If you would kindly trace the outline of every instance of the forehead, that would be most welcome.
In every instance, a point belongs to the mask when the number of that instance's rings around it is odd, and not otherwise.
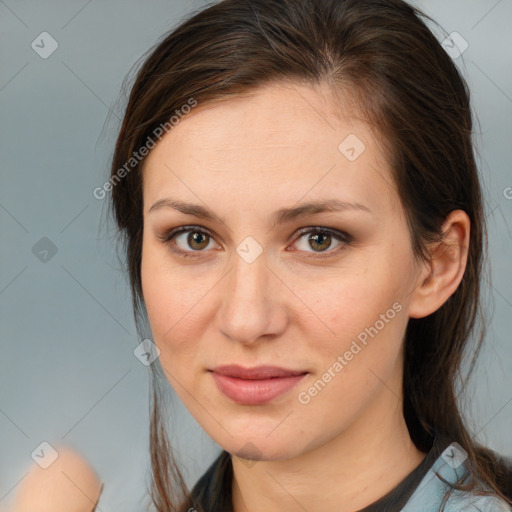
[[[336,196],[343,199],[369,203],[382,212],[395,204],[391,175],[373,131],[361,118],[353,115],[341,115],[338,104],[327,90],[294,84],[266,86],[248,95],[194,107],[189,115],[172,128],[146,158],[143,171],[145,211],[166,193],[197,201],[198,196],[218,201],[221,194],[228,203],[243,191],[242,204],[249,206],[252,199],[259,201],[258,206],[264,206],[264,197],[270,203],[296,203],[302,199],[315,199]]]

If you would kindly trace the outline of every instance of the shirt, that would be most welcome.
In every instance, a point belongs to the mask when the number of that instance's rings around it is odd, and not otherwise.
[[[467,491],[454,490],[437,475],[452,483],[465,483],[469,473],[461,457],[463,452],[458,445],[454,445],[445,437],[437,433],[430,450],[418,466],[388,493],[357,512],[512,512],[512,507],[495,495],[479,496]],[[200,478],[192,490],[190,507],[198,507],[199,503],[205,512],[233,512],[231,500],[231,485],[233,474],[230,454],[225,449]],[[487,489],[479,485],[478,490]]]

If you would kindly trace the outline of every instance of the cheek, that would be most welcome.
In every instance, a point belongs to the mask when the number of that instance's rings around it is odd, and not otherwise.
[[[180,274],[169,263],[169,259],[165,257],[165,253],[159,243],[145,238],[143,242],[141,266],[141,273],[142,291],[152,330],[155,336],[160,337],[168,331],[178,320],[183,315],[182,311],[185,307],[187,302],[187,287],[183,280],[179,278]]]
[[[312,409],[318,425],[349,425],[363,410],[376,394],[382,391],[383,382],[398,395],[400,391],[395,380],[401,371],[400,349],[407,321],[406,308],[402,301],[399,282],[392,282],[385,274],[364,274],[341,280],[334,286],[326,287],[324,292],[312,296],[311,309],[327,324],[330,330],[317,321],[303,324],[305,342],[308,346],[307,351],[316,358],[315,375],[298,390],[297,401],[304,406],[304,413],[311,414]]]
[[[361,394],[371,383],[377,384],[377,376],[384,381],[395,368],[407,322],[405,285],[403,279],[404,273],[397,272],[387,265],[381,265],[379,269],[375,264],[372,268],[363,266],[359,272],[354,272],[350,275],[340,275],[325,282],[323,287],[304,287],[298,294],[309,299],[307,303],[316,316],[309,314],[302,325],[304,339],[309,346],[307,350],[318,357],[319,366],[317,369],[322,375],[330,369],[337,377],[332,380],[334,384],[330,388],[333,395],[350,393],[350,397],[357,402],[363,400]],[[324,376],[329,381],[329,375]]]
[[[210,296],[206,293],[216,284],[215,276],[200,278],[191,266],[186,270],[172,265],[161,248],[148,242],[142,249],[141,274],[142,290],[154,342],[160,351],[159,362],[178,393],[176,382],[192,387],[194,372],[190,370],[197,367],[203,353],[201,349],[202,329],[211,322],[211,312],[205,310]]]
[[[313,286],[308,282],[300,289],[296,289],[297,295],[304,298],[304,302],[310,311],[307,315],[309,328],[321,328],[328,339],[342,338],[346,339],[355,336],[366,328],[374,325],[384,315],[384,321],[391,320],[385,324],[390,325],[401,309],[406,309],[402,303],[405,297],[403,281],[392,276],[400,275],[388,268],[381,271],[375,269],[371,270],[366,269],[336,276],[317,282],[318,286]],[[312,322],[312,318],[317,320]]]
[[[161,352],[160,358],[163,364],[168,357],[169,353],[175,353],[178,348],[173,340],[177,339],[175,335],[176,331],[182,328],[186,319],[187,303],[187,292],[182,283],[177,281],[177,273],[163,263],[156,249],[147,244],[143,247],[141,267],[141,278],[143,295],[149,322],[155,343]],[[180,290],[179,294],[175,290]]]

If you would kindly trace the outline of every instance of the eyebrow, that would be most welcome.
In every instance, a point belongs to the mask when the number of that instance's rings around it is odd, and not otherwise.
[[[300,217],[326,212],[337,212],[351,210],[361,211],[372,214],[371,210],[365,205],[355,202],[349,202],[336,199],[326,199],[323,200],[305,203],[296,207],[279,209],[272,214],[270,222],[272,227],[288,222]],[[165,198],[157,201],[150,207],[148,213],[164,208],[171,208],[179,211],[184,214],[220,222],[225,224],[225,220],[220,217],[210,209],[204,206],[189,203],[169,198]]]

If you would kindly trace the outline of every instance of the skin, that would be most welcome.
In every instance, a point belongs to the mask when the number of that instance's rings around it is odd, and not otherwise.
[[[17,490],[13,506],[8,512],[92,512],[95,508],[101,492],[102,485],[96,473],[82,455],[67,446],[57,447],[58,457],[50,466],[44,469],[34,463],[25,477],[21,481]]]
[[[460,209],[451,213],[444,225],[447,245],[432,246],[432,259],[427,265],[414,258],[404,213],[392,184],[391,172],[372,130],[358,116],[342,115],[327,87],[275,84],[258,89],[254,94],[209,105],[199,105],[161,140],[148,156],[143,169],[144,229],[141,272],[144,298],[155,343],[160,350],[160,362],[172,386],[191,414],[214,441],[232,454],[234,472],[232,501],[235,512],[259,512],[319,510],[353,512],[375,501],[397,485],[425,456],[411,441],[402,413],[403,338],[409,317],[424,317],[439,308],[458,287],[465,269],[470,219]],[[296,387],[268,403],[259,405],[238,405],[219,391],[208,369],[224,364],[239,364],[246,367],[268,364],[310,372]],[[307,405],[299,402],[298,393],[306,391],[348,350],[357,335],[374,324],[397,302],[402,308]],[[330,197],[364,204],[372,213],[354,210],[318,213],[271,228],[270,217],[275,210]],[[203,219],[165,207],[148,212],[152,204],[165,197],[207,206],[225,221]],[[297,234],[304,227],[327,227],[351,234],[353,241],[347,244],[335,239],[308,243],[308,234]],[[191,225],[207,231],[212,236],[187,243],[187,232],[167,244],[160,239],[172,228]],[[337,147],[349,134],[355,134],[367,148],[352,162]],[[264,250],[251,264],[237,254],[236,248],[250,235]],[[185,258],[172,251],[174,246],[197,257]],[[325,260],[315,256],[331,253]]]

